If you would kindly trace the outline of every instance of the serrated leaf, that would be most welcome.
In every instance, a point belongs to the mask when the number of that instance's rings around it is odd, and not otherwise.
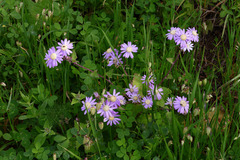
[[[77,16],[76,20],[80,23],[82,24],[83,22],[83,17],[81,16]]]

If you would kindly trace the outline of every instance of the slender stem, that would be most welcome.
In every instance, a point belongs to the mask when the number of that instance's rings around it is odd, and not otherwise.
[[[68,57],[64,57],[64,61],[65,60],[78,66],[91,72],[93,73],[95,72],[91,70],[83,66],[82,66],[76,62],[72,62],[72,58],[67,56]],[[102,76],[103,75],[98,74],[98,76],[104,79],[110,83],[112,85],[114,84],[109,80]]]
[[[175,60],[172,64],[171,68],[170,69],[166,75],[162,80],[157,86],[161,85],[162,83],[167,77],[171,71],[173,67],[179,58],[180,54],[180,50]]]

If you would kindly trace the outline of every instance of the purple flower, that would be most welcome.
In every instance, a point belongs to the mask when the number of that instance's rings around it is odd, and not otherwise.
[[[171,27],[171,29],[167,31],[170,32],[166,34],[167,38],[170,40],[174,39],[176,35],[176,32],[181,28],[175,27]]]
[[[126,100],[121,94],[118,98],[118,100],[119,100],[121,105],[125,105],[126,104]]]
[[[69,54],[73,52],[69,49],[73,49],[73,45],[74,44],[70,43],[70,40],[64,39],[65,40],[61,40],[61,44],[59,41],[58,44],[59,46],[56,47],[60,53],[64,56],[71,55]]]
[[[107,51],[102,54],[106,60],[107,59],[108,59],[115,55],[112,49],[110,48],[108,49],[107,50]],[[118,56],[118,50],[116,49],[114,49],[115,52]],[[121,55],[121,54],[120,53],[120,55]]]
[[[122,120],[116,117],[119,117],[119,115],[115,114],[114,115],[107,118],[104,118],[104,122],[107,122],[107,126],[108,125],[112,126],[113,123],[115,125],[120,123],[118,122]]]
[[[108,117],[115,115],[113,114],[117,114],[118,113],[113,110],[114,109],[118,108],[113,106],[113,105],[114,104],[106,100],[102,105],[100,109],[99,109],[97,113],[100,114],[100,115],[105,117],[106,118],[110,118]]]
[[[86,101],[84,101],[86,102],[82,101],[83,105],[81,108],[82,112],[83,110],[85,115],[87,113],[87,109],[89,113],[91,111],[89,110],[93,107],[96,108],[96,106],[94,105],[98,104],[94,101],[96,100],[91,97],[86,97]]]
[[[103,96],[107,98],[108,98],[109,101],[112,102],[115,107],[116,107],[121,105],[119,99],[120,98],[122,97],[118,95],[121,93],[119,91],[117,94],[115,89],[113,90],[113,94],[109,94],[111,93],[107,92],[108,93]]]
[[[130,57],[133,58],[133,56],[132,52],[137,52],[138,48],[138,46],[137,48],[135,44],[134,46],[131,42],[128,42],[128,44],[124,43],[125,44],[121,44],[121,49],[120,49],[122,54],[123,53],[124,53],[123,57],[128,58]]]
[[[45,60],[46,60],[47,66],[47,67],[52,68],[58,65],[59,62],[60,64],[63,60],[63,56],[59,53],[61,52],[55,50],[55,47],[53,47],[49,49],[48,52],[49,53],[46,53],[44,61]]]
[[[130,84],[129,83],[129,88],[127,88],[124,90],[128,93],[125,94],[129,97],[132,97],[130,96],[134,93],[138,93],[138,86],[137,88],[134,84],[134,86]]]
[[[185,32],[185,29],[181,30],[183,29],[179,29],[176,33],[176,35],[175,39],[174,39],[177,45],[181,44],[180,45],[181,49],[182,48],[186,47],[188,41],[190,41],[191,35],[190,36],[189,32]]]
[[[119,55],[118,56],[118,52],[116,52],[117,58],[114,53],[110,56],[112,57],[109,57],[109,64],[106,66],[110,66],[114,64],[116,65],[114,66],[117,66],[121,64],[123,64],[121,56],[121,54]]]
[[[134,93],[133,93],[130,99],[128,100],[130,100],[134,103],[140,103],[141,101],[141,99],[140,94]]]
[[[94,94],[95,98],[99,99],[100,98],[100,94],[99,96],[98,92],[96,92],[92,93]]]
[[[152,90],[154,89],[154,80],[156,80],[157,79],[150,75],[148,79],[146,80],[146,75],[142,76],[142,79],[141,79],[143,82],[142,83],[145,83],[147,85],[147,82],[149,82],[149,85],[148,86]],[[153,79],[155,79],[153,80]]]
[[[147,108],[151,108],[153,104],[153,102],[151,96],[147,96],[145,97],[144,97],[142,101],[144,103],[142,104],[147,110]]]
[[[182,49],[185,53],[186,49],[189,53],[193,48],[193,45],[191,41],[189,41],[187,42],[185,47],[181,47],[181,51]]]
[[[173,105],[173,101],[174,97],[168,97],[167,99],[167,103],[166,101],[165,105],[169,105],[172,106]]]
[[[195,27],[191,28],[188,28],[187,30],[187,34],[190,35],[191,35],[190,38],[191,41],[198,42],[199,40],[199,36],[196,29],[195,28]]]
[[[157,89],[156,87],[155,94],[154,98],[160,100],[162,98],[163,92],[162,94],[163,90],[162,88]]]
[[[177,96],[175,99],[174,103],[173,101],[174,107],[174,109],[178,111],[176,112],[182,113],[180,114],[184,114],[188,113],[189,107],[189,101],[187,101],[187,98],[183,97],[185,96],[181,97]]]

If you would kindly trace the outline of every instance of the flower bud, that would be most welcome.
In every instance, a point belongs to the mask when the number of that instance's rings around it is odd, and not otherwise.
[[[46,21],[48,21],[48,15],[45,16]]]
[[[22,8],[23,4],[23,2],[20,2],[20,8]]]
[[[57,160],[57,156],[55,152],[53,155],[53,160]]]
[[[206,132],[208,136],[209,136],[211,132],[211,128],[209,126],[206,128]]]
[[[41,37],[40,33],[38,36],[38,39],[42,38]]]
[[[17,13],[18,12],[19,14],[20,10],[20,7],[19,9],[16,5],[15,9]]]
[[[23,77],[23,73],[19,70],[19,74],[21,78]]]
[[[172,145],[173,143],[171,139],[168,143],[168,146]]]
[[[184,127],[183,132],[184,135],[188,130],[188,127]]]
[[[90,137],[87,135],[85,135],[83,139],[83,144],[86,144],[90,141]]]
[[[195,108],[193,112],[194,117],[195,116],[198,116],[200,113],[200,109],[199,108]]]
[[[98,93],[99,92],[95,92],[93,93],[96,99],[99,99],[100,97]]]
[[[207,83],[207,79],[206,77],[203,81],[203,85],[206,85]]]
[[[189,134],[188,133],[187,138],[191,143],[193,141],[193,137]]]
[[[46,11],[45,7],[42,11],[42,15],[44,16],[46,12]]]
[[[182,77],[178,77],[178,81],[181,82],[182,81]]]
[[[46,22],[43,22],[43,26],[45,27],[46,26]]]
[[[103,88],[102,95],[103,96],[105,94],[106,90],[104,89]]]
[[[53,13],[50,9],[48,12],[49,19],[52,15],[53,15]]]
[[[184,145],[184,140],[181,140],[181,145]]]
[[[88,143],[84,145],[85,152],[89,152],[91,148],[91,145]]]
[[[96,108],[95,107],[91,107],[90,111],[92,115],[95,115],[96,111]]]
[[[40,16],[40,14],[37,14],[36,17],[37,22],[38,21]]]
[[[97,111],[101,108],[102,104],[101,102],[100,102],[96,104],[96,107]]]
[[[1,86],[6,87],[6,84],[3,82],[1,82]]]
[[[208,94],[206,98],[208,99],[206,100],[210,100],[213,96],[210,94]]]
[[[198,84],[200,86],[202,86],[202,81],[199,81]]]
[[[99,122],[98,125],[101,130],[103,129],[104,125],[104,123],[103,122]]]

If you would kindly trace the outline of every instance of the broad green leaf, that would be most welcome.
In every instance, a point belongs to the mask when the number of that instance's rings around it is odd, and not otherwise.
[[[55,141],[57,142],[61,142],[67,139],[67,138],[61,135],[56,135],[54,138]]]
[[[16,19],[21,19],[21,15],[17,12],[15,10],[9,14],[11,15],[11,16]]]
[[[12,137],[9,133],[5,133],[4,135],[3,133],[3,137],[5,140],[9,140],[8,141],[12,139]]]
[[[35,138],[34,143],[35,146],[37,150],[40,149],[40,148],[44,143],[46,139],[46,136],[42,133],[40,134]]]

